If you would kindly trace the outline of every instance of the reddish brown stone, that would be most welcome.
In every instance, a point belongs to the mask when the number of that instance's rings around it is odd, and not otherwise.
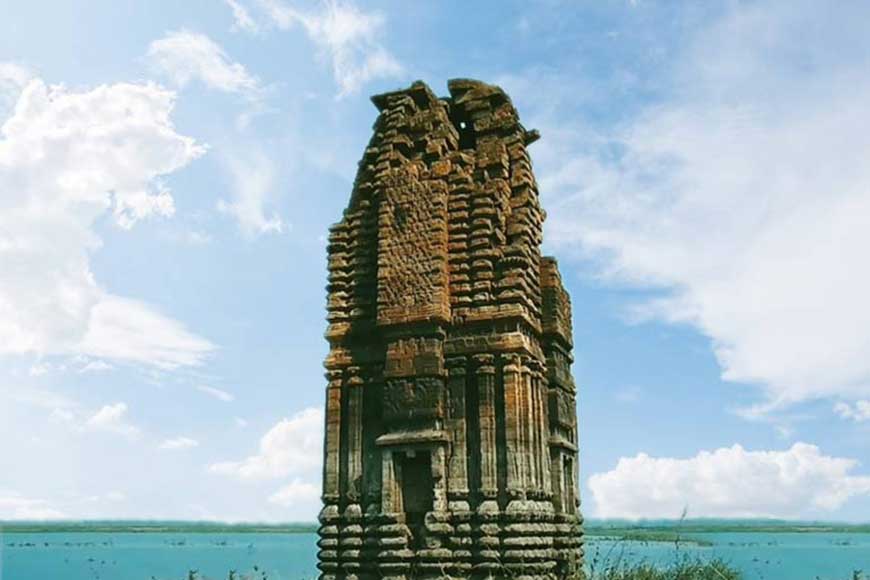
[[[438,99],[424,83],[372,98],[380,113],[342,220],[331,228],[329,240],[328,330],[326,430],[319,566],[324,580],[391,578],[563,578],[577,573],[583,561],[577,470],[576,390],[570,372],[572,341],[570,298],[563,288],[555,260],[539,255],[544,217],[526,146],[538,138],[537,131],[526,131],[506,94],[499,87],[461,78],[449,82],[450,98]]]

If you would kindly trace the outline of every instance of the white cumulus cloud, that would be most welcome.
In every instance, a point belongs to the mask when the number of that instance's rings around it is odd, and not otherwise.
[[[164,440],[159,446],[160,449],[167,450],[180,450],[193,448],[199,446],[199,442],[197,440],[183,436]]]
[[[170,216],[174,211],[173,197],[160,178],[177,171],[204,153],[205,148],[175,131],[170,118],[175,94],[151,83],[102,85],[90,90],[72,91],[60,85],[50,86],[34,78],[20,91],[13,113],[0,128],[0,209],[0,261],[4,266],[0,282],[0,354],[82,355],[169,368],[199,363],[215,347],[208,341],[187,331],[184,326],[144,302],[110,294],[95,278],[90,267],[90,257],[103,243],[94,230],[95,223],[108,213],[121,228],[132,228],[138,221],[154,216]]]
[[[198,385],[196,389],[213,397],[221,401],[226,402],[231,402],[235,399],[234,395],[226,391],[213,387],[206,385]]]
[[[399,76],[403,70],[400,63],[381,43],[385,21],[382,13],[362,11],[353,3],[336,0],[328,0],[323,3],[321,10],[314,12],[303,11],[279,0],[258,0],[259,4],[274,24],[283,29],[301,26],[309,37],[330,60],[334,79],[340,87],[340,96],[356,92],[366,83],[378,78]]]
[[[784,451],[748,451],[739,445],[699,453],[694,457],[684,459],[650,456],[641,452],[636,457],[621,458],[613,470],[592,475],[587,482],[594,502],[594,516],[608,518],[678,518],[685,508],[691,517],[750,517],[811,518],[821,516],[840,507],[851,498],[870,494],[870,477],[851,474],[859,463],[853,459],[823,455],[817,446],[796,442],[791,448]]]
[[[271,158],[262,151],[255,148],[246,152],[237,151],[231,155],[225,155],[223,159],[231,184],[232,199],[228,200],[220,199],[217,203],[217,209],[235,218],[243,234],[247,236],[269,233],[280,233],[284,231],[285,225],[280,217],[274,212],[267,216],[265,208],[271,198],[275,198],[275,165]]]
[[[7,90],[12,89],[21,89],[31,80],[33,76],[27,68],[19,64],[11,62],[0,62],[0,86],[6,86]]]
[[[101,360],[93,360],[85,363],[78,371],[79,373],[102,372],[114,369],[111,365]]]
[[[318,485],[300,480],[295,478],[292,482],[284,486],[268,497],[268,502],[285,507],[304,507],[308,506],[312,512],[311,516],[315,515],[319,507],[319,502],[321,489]]]
[[[214,348],[210,342],[188,332],[182,324],[159,313],[152,307],[138,301],[114,296],[107,296],[92,308],[89,327],[82,341],[82,348],[89,354],[100,357],[149,364],[168,369],[199,364]]]
[[[49,501],[42,499],[29,498],[15,492],[0,490],[0,520],[46,520],[63,518],[67,516],[61,511],[53,507]]]
[[[235,27],[248,32],[255,33],[259,31],[259,27],[254,19],[251,17],[249,12],[243,4],[237,0],[225,0],[225,3],[229,6],[233,13],[234,23]]]
[[[135,438],[139,436],[141,430],[127,422],[127,414],[128,408],[126,404],[122,402],[103,406],[98,411],[88,418],[84,425],[85,429],[95,431],[103,431],[117,434],[131,438]]]
[[[242,64],[232,61],[221,47],[206,35],[186,30],[173,31],[150,44],[147,57],[156,70],[172,79],[178,86],[184,86],[195,80],[199,81],[210,88],[225,92],[256,96],[260,89],[259,81],[247,71]]]
[[[845,402],[839,402],[834,405],[834,410],[838,415],[844,419],[850,419],[856,422],[870,421],[870,400],[859,400],[852,404]]]
[[[660,297],[638,306],[635,316],[695,326],[710,339],[725,380],[760,385],[767,398],[747,413],[752,416],[802,400],[839,396],[852,400],[870,393],[870,271],[865,267],[870,239],[870,131],[867,37],[860,30],[861,17],[846,8],[820,20],[814,2],[733,3],[722,19],[699,31],[696,40],[675,60],[671,91],[616,129],[598,132],[562,120],[544,119],[543,134],[554,136],[537,157],[541,190],[549,197],[549,240],[596,260],[604,280],[661,290]],[[543,100],[559,111],[550,94]],[[574,96],[565,92],[562,105]]]
[[[20,92],[33,77],[32,73],[25,67],[17,63],[0,61],[0,117],[5,118],[14,106]]]
[[[258,453],[239,461],[229,461],[212,464],[209,468],[211,472],[251,481],[272,479],[295,475],[311,474],[318,472],[321,462],[324,415],[322,408],[308,408],[297,413],[290,418],[284,418],[269,430],[260,440]]]

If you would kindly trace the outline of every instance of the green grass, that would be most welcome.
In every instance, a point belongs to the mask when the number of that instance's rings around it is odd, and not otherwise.
[[[620,538],[604,551],[601,546],[587,544],[587,552],[585,556],[586,580],[741,580],[742,574],[722,559],[704,559],[680,551],[680,545],[687,543],[700,543],[700,541],[688,539],[682,535],[682,526],[675,526],[665,530],[636,528],[621,531]],[[656,564],[646,561],[626,561],[627,542],[649,542],[664,542],[673,544],[673,556],[668,564]],[[610,529],[609,538],[613,536],[614,529]]]
[[[597,546],[588,549],[585,558],[586,571],[583,577],[569,580],[744,580],[745,576],[726,561],[718,558],[708,560],[679,551],[680,545],[688,542],[682,534],[683,526],[668,526],[667,530],[656,528],[639,530],[635,528],[625,530],[618,540],[605,551]],[[669,542],[674,544],[672,561],[667,564],[654,564],[648,561],[630,562],[625,558],[626,542],[649,541]],[[870,577],[860,570],[855,570],[848,580],[870,580]],[[614,537],[613,531],[620,528],[609,528],[607,537]]]
[[[701,561],[687,558],[663,567],[653,565],[649,563],[636,563],[632,564],[620,563],[606,565],[601,568],[590,573],[587,580],[740,580],[742,577],[740,573],[721,560]]]
[[[569,580],[742,580],[740,574],[722,562],[714,561],[704,563],[687,560],[665,568],[657,568],[649,564],[625,565],[614,565],[587,576]],[[226,575],[226,580],[270,580],[267,573],[255,567],[253,571],[243,572],[231,571]],[[196,570],[191,570],[183,580],[223,580],[200,575]],[[442,580],[452,580],[450,576],[445,576]],[[866,580],[857,576],[856,580]],[[311,580],[315,580],[317,576],[313,576]]]
[[[737,571],[721,560],[715,560],[707,562],[686,559],[665,567],[658,567],[645,563],[629,565],[615,564],[580,578],[565,580],[744,580],[743,576]],[[253,571],[242,573],[233,570],[226,575],[226,580],[269,580],[268,575],[255,567]],[[184,580],[218,580],[201,576],[198,572],[191,570]],[[870,580],[862,571],[855,571],[850,578],[845,580]],[[452,580],[449,576],[442,580]],[[311,580],[317,580],[314,575]]]

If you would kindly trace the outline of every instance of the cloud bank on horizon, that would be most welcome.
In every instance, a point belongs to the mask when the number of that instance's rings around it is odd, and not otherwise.
[[[690,516],[733,518],[796,518],[815,519],[829,511],[840,507],[853,497],[870,494],[870,476],[855,476],[850,473],[859,464],[856,460],[824,456],[816,446],[797,442],[787,451],[748,451],[736,444],[732,447],[700,452],[694,457],[683,459],[649,457],[643,452],[632,458],[621,458],[613,470],[592,475],[589,484],[598,517],[638,519],[647,518],[674,519],[684,512]]]
[[[583,11],[537,6],[534,23],[524,18],[522,4],[501,28],[481,30],[486,10],[457,14],[448,9],[337,1],[224,0],[205,21],[183,13],[143,13],[130,40],[102,30],[82,42],[106,60],[92,77],[64,61],[60,44],[49,53],[20,41],[0,66],[0,245],[0,472],[14,474],[0,491],[0,519],[119,517],[244,520],[311,520],[318,513],[323,422],[321,365],[323,233],[343,208],[375,114],[363,96],[419,77],[479,76],[500,82],[543,138],[531,151],[548,218],[546,242],[561,256],[577,317],[588,304],[616,304],[583,338],[639,332],[641,349],[615,341],[604,344],[612,358],[666,357],[658,335],[685,328],[691,335],[681,355],[699,390],[710,390],[710,431],[696,443],[684,435],[692,427],[652,415],[581,436],[596,452],[584,465],[584,508],[591,516],[629,518],[695,516],[870,519],[870,446],[870,275],[865,267],[870,205],[869,58],[865,6],[848,3],[821,22],[813,2],[772,0],[750,4],[716,3],[677,15],[651,2],[592,9],[612,30],[585,29]],[[625,407],[674,396],[664,377],[626,375],[610,401]],[[584,379],[593,367],[578,336],[580,404],[606,415],[604,388]],[[580,69],[549,57],[587,36],[616,44],[588,50]],[[461,29],[467,19],[482,47],[464,50],[445,21]],[[718,381],[687,361],[699,350],[708,354],[721,373]],[[652,33],[665,25],[677,27],[667,41]],[[157,498],[153,487],[178,489],[173,498]],[[152,482],[134,477],[145,464]],[[734,386],[713,394],[720,381]]]

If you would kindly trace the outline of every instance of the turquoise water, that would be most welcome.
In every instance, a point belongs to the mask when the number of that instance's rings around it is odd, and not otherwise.
[[[186,580],[190,570],[197,570],[202,577],[215,580],[227,578],[231,569],[258,579],[265,577],[272,580],[316,578],[316,534],[281,534],[247,533],[232,534],[122,533],[16,533],[4,535],[0,580]]]
[[[666,564],[685,553],[707,560],[718,557],[742,572],[745,580],[851,580],[853,571],[864,570],[864,579],[870,580],[870,534],[852,533],[789,533],[717,532],[713,533],[691,533],[692,537],[712,543],[712,546],[700,546],[696,544],[683,544],[675,551],[674,543],[652,542],[611,542],[594,539],[587,543],[587,561],[590,565],[595,559],[612,561],[622,558],[630,562],[642,560],[659,564]]]
[[[307,579],[315,577],[316,547],[315,534],[249,533],[17,533],[3,535],[0,553],[0,580],[187,580],[189,570],[198,570],[201,578],[226,580],[230,570],[237,570],[241,577],[260,580]],[[821,580],[851,579],[852,571],[863,569],[870,578],[870,534],[850,533],[717,533],[691,534],[710,542],[713,546],[681,545],[678,552],[708,558],[720,556],[742,571],[747,580]],[[643,560],[665,564],[674,560],[674,544],[649,542],[616,542],[603,539],[587,538],[587,556],[590,564],[596,557],[632,561]]]

